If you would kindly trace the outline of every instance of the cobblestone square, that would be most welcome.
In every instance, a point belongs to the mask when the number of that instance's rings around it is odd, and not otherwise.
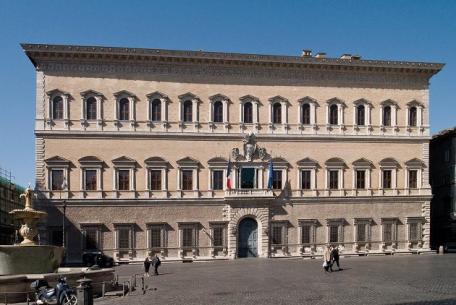
[[[456,304],[456,256],[449,254],[444,256],[434,255],[380,256],[341,258],[342,272],[324,273],[321,260],[281,259],[240,259],[232,261],[225,261],[184,263],[164,263],[160,268],[161,275],[146,279],[148,290],[145,295],[138,294],[123,298],[99,300],[97,304],[187,304],[316,304]],[[124,276],[142,272],[142,265],[124,265],[117,267],[118,274]]]

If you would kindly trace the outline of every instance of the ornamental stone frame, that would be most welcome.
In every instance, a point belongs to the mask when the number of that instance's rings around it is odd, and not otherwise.
[[[297,120],[298,124],[300,124],[300,129],[304,129],[303,119],[302,114],[302,108],[305,104],[309,104],[310,108],[310,125],[315,131],[316,127],[316,108],[319,107],[318,101],[314,99],[314,98],[307,96],[304,97],[298,100],[299,108]]]
[[[363,98],[362,98],[353,102],[353,125],[356,131],[360,131],[364,128],[369,135],[372,130],[371,115],[371,110],[373,107],[372,103]],[[364,125],[359,125],[357,124],[358,118],[358,113],[357,109],[360,105],[364,106]]]
[[[286,133],[289,128],[288,113],[288,108],[290,105],[289,100],[279,95],[278,95],[268,99],[269,103],[269,121],[268,125],[271,132],[272,133],[274,133],[274,131],[277,127],[277,125],[281,125],[283,133]],[[281,123],[279,124],[275,124],[274,121],[274,117],[273,108],[276,103],[279,103],[281,107]]]
[[[135,104],[138,99],[134,94],[130,92],[125,90],[122,90],[113,94],[116,100],[115,104],[114,102],[115,107],[114,112],[116,114],[116,118],[115,119],[114,124],[117,128],[117,130],[121,130],[120,115],[120,101],[125,98],[129,101],[129,122],[131,132],[136,130],[136,121]]]
[[[329,131],[332,127],[330,126],[338,126],[341,131],[345,129],[344,122],[344,108],[346,108],[346,104],[340,99],[336,97],[335,97],[326,101],[326,122],[327,128]],[[336,105],[338,110],[337,125],[331,125],[330,122],[330,109],[331,105]]]
[[[92,90],[87,90],[80,93],[82,105],[81,103],[81,117],[80,119],[81,127],[84,131],[89,125],[87,118],[87,100],[90,98],[94,98],[96,101],[96,112],[97,110],[96,120],[97,130],[103,130],[103,103],[105,99],[106,99],[102,93]]]
[[[423,131],[423,114],[425,106],[420,102],[416,100],[413,100],[406,104],[406,122],[407,130],[410,131],[415,127],[420,129],[420,131]],[[410,110],[412,107],[416,107],[417,111],[416,126],[411,126],[409,121],[410,117]]]
[[[238,254],[238,247],[239,233],[238,229],[241,221],[246,218],[252,218],[257,222],[258,226],[257,228],[258,232],[258,241],[257,245],[258,249],[258,257],[269,257],[269,233],[270,213],[268,205],[258,205],[249,208],[230,206],[228,206],[228,217],[229,221],[228,226],[228,252],[230,258],[236,258]]]
[[[386,131],[388,127],[392,128],[392,129],[395,135],[396,134],[398,130],[397,119],[397,112],[399,108],[398,103],[393,100],[389,99],[380,103],[381,107],[381,111],[379,112],[380,118],[379,122],[383,131]],[[385,126],[384,117],[384,108],[388,106],[389,106],[391,110],[391,116],[390,120],[391,122],[390,126]]]
[[[253,125],[253,129],[254,132],[258,133],[259,129],[259,116],[258,114],[259,110],[259,106],[261,105],[260,101],[257,97],[250,95],[245,95],[240,98],[240,107],[239,114],[240,116],[239,120],[240,124],[240,132],[244,132],[244,131],[249,125]],[[244,105],[249,102],[252,104],[252,124],[248,123],[244,123]],[[248,130],[251,132],[252,130]]]
[[[199,104],[202,102],[200,98],[194,94],[190,92],[188,92],[178,96],[179,100],[179,127],[180,127],[182,131],[188,123],[189,122],[184,122],[184,104],[187,100],[192,102],[192,122],[194,129],[193,131],[197,131],[200,127],[199,118]]]
[[[214,130],[216,126],[217,125],[221,123],[215,123],[214,120],[214,104],[218,101],[222,102],[223,108],[223,121],[222,123],[226,133],[230,127],[229,120],[229,104],[231,104],[231,100],[226,96],[222,94],[218,93],[209,97],[209,101],[208,105],[209,107],[209,124],[212,132]]]
[[[170,101],[169,97],[165,94],[161,92],[157,91],[156,91],[146,95],[148,102],[147,107],[148,105],[147,118],[148,119],[147,126],[148,126],[152,129],[159,125],[159,123],[162,127],[163,132],[164,131],[168,131],[167,130],[169,126],[168,119],[168,105]],[[161,103],[161,115],[160,122],[153,122],[152,119],[152,102],[156,99],[158,99]]]
[[[70,107],[69,106],[69,102],[72,98],[70,94],[67,92],[57,89],[56,89],[45,92],[48,97],[48,117],[46,120],[47,125],[52,129],[52,126],[55,125],[54,119],[53,116],[53,102],[54,98],[59,97],[61,97],[63,101],[63,120],[65,127],[69,129],[70,128],[69,111]]]

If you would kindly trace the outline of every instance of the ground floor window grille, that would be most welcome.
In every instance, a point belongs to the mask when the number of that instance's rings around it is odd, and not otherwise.
[[[119,249],[129,249],[130,247],[130,230],[128,229],[119,229],[118,233],[119,235]]]
[[[150,248],[160,248],[162,245],[162,228],[158,226],[152,226],[154,227],[150,227]]]
[[[272,244],[277,245],[281,245],[283,241],[282,240],[282,227],[278,226],[274,226],[272,229]]]
[[[222,227],[214,227],[213,230],[213,246],[216,247],[223,247],[224,245],[224,228]]]
[[[344,238],[344,224],[346,223],[344,219],[327,219],[327,228],[328,232],[327,239],[329,243],[339,243],[343,242]]]
[[[357,241],[360,242],[365,242],[367,241],[366,230],[366,224],[358,224],[357,227]]]
[[[330,237],[329,240],[330,243],[335,243],[339,241],[338,226],[334,225],[331,225],[329,228],[330,231],[329,236]]]
[[[181,224],[179,230],[180,228],[180,243],[182,248],[193,248],[197,247],[198,241],[198,224]]]
[[[391,223],[387,223],[383,225],[383,241],[386,242],[392,242],[393,240],[393,224]]]
[[[301,243],[304,244],[310,244],[311,242],[311,226],[309,225],[305,225],[300,228],[302,228],[302,232]]]
[[[420,240],[419,228],[419,224],[417,223],[410,223],[409,226],[409,234],[410,238],[408,238],[412,241],[415,241]]]

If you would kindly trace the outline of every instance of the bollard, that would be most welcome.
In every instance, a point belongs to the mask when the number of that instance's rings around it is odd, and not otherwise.
[[[85,278],[75,281],[79,284],[76,288],[77,293],[78,305],[93,305],[93,299],[92,288],[91,284],[92,280]]]
[[[442,245],[440,245],[438,251],[439,254],[444,254],[444,246]]]

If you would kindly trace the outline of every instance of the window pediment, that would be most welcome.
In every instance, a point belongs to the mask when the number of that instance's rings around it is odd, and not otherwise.
[[[392,167],[399,168],[400,166],[398,161],[393,158],[387,158],[383,159],[379,162],[380,166],[385,167]]]
[[[414,158],[404,163],[408,167],[422,168],[425,167],[425,163],[421,160],[417,158]]]
[[[134,94],[126,90],[120,90],[122,91],[115,92],[113,95],[117,98],[127,97],[131,97],[137,99],[137,96]]]
[[[364,158],[360,158],[352,163],[355,167],[359,167],[372,168],[374,167],[373,163],[371,161]]]
[[[338,104],[342,106],[342,107],[346,107],[346,105],[344,101],[336,97],[335,97],[333,98],[332,98],[326,101],[327,104]]]
[[[169,162],[162,158],[157,156],[156,156],[148,158],[144,162],[147,167],[155,167],[153,166],[162,167],[167,167],[169,166]]]
[[[406,217],[406,222],[407,224],[412,223],[420,223],[424,224],[426,221],[424,217],[423,217],[417,216],[419,217]]]
[[[352,103],[357,106],[358,105],[368,105],[372,106],[372,103],[369,101],[363,98],[356,100]]]
[[[156,99],[160,99],[169,100],[169,97],[165,94],[161,92],[157,91],[150,93],[145,96],[150,100]]]
[[[250,102],[255,102],[259,103],[259,98],[256,97],[251,95],[247,95],[240,97],[240,101],[243,103]]]
[[[81,164],[96,164],[98,165],[102,163],[103,161],[98,158],[94,156],[86,156],[81,158],[77,161]]]
[[[199,102],[201,102],[201,99],[197,96],[194,94],[190,92],[188,92],[178,96],[179,99],[183,101],[187,100],[191,100],[191,101],[195,100]]]
[[[395,217],[389,217],[387,218],[381,218],[381,224],[388,223],[397,223],[401,222],[399,220],[399,218]]]
[[[361,224],[368,224],[372,225],[374,222],[372,218],[354,218],[354,225]]]
[[[347,167],[345,161],[340,158],[335,157],[335,158],[328,159],[325,163],[326,166],[329,167],[340,167],[345,168]]]
[[[121,156],[121,157],[114,159],[111,162],[116,166],[135,166],[136,164],[136,160],[130,158],[125,156]]]
[[[101,93],[97,91],[93,90],[85,90],[87,91],[80,92],[81,97],[86,98],[93,96],[93,97],[97,97],[104,98],[104,95]]]
[[[333,218],[331,219],[326,219],[326,221],[328,226],[331,225],[342,225],[342,226],[346,224],[347,223],[345,219],[343,218]]]
[[[381,102],[380,104],[383,106],[390,106],[394,105],[394,106],[398,107],[398,103],[395,101],[391,99],[387,99],[387,100]]]
[[[273,166],[288,167],[290,166],[289,162],[283,158],[281,157],[276,157],[272,158],[272,160]]]
[[[217,94],[210,96],[209,99],[210,100],[214,102],[217,101],[230,101],[230,99],[226,96],[222,94]]]
[[[305,225],[309,225],[318,226],[320,224],[318,220],[319,219],[298,219],[298,224],[301,226]]]
[[[58,89],[52,89],[54,90],[47,91],[46,94],[47,95],[50,97],[58,96],[62,96],[71,97],[71,94],[65,91]]]
[[[175,162],[180,166],[199,166],[200,164],[201,163],[197,160],[190,157],[185,157]]]
[[[289,103],[288,99],[285,98],[285,97],[278,95],[273,97],[272,97],[267,100],[271,101],[269,102],[273,104],[277,102],[281,103],[285,103],[287,104]]]
[[[72,162],[62,157],[58,156],[55,156],[50,158],[44,160],[44,161],[47,165],[56,166],[63,166],[68,167],[71,163]]]
[[[309,96],[306,96],[298,100],[298,103],[303,104],[308,103],[312,103],[316,105],[317,106],[319,106],[318,102],[317,101],[317,100]]]
[[[420,102],[417,100],[413,100],[409,102],[408,101],[407,106],[411,107],[415,106],[419,107],[423,107],[424,109],[424,105]]]
[[[228,162],[225,158],[221,157],[213,157],[215,158],[211,158],[207,163],[211,166],[215,166],[220,165],[226,166],[226,165]]]
[[[310,158],[306,157],[306,158],[299,160],[297,163],[298,166],[307,167],[315,167],[315,168],[319,167],[319,166],[318,162]]]

